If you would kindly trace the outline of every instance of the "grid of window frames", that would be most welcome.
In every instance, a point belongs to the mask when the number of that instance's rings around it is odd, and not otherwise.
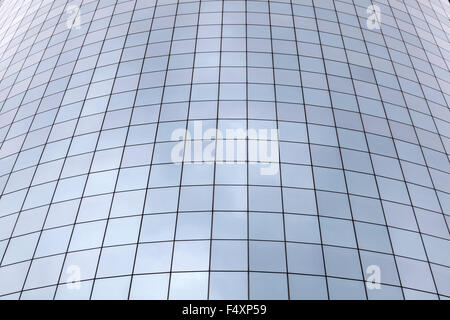
[[[0,15],[0,299],[432,299],[450,299],[450,94],[450,6],[445,1],[429,0],[276,0],[212,0],[26,0],[2,2]],[[276,175],[261,175],[262,162],[254,161],[248,152],[237,162],[171,162],[172,132],[180,127],[190,131],[199,120],[205,128],[278,129],[279,162]],[[368,6],[380,8],[381,29],[368,29]],[[372,289],[364,283],[373,275],[373,266],[379,269],[381,287]],[[247,150],[250,137],[241,141]],[[211,141],[199,139],[200,146]]]

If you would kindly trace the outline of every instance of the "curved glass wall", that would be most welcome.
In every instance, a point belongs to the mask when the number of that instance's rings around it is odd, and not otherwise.
[[[450,6],[446,1],[412,0],[308,0],[246,1],[104,0],[2,1],[0,16],[0,299],[450,299],[450,108]]]

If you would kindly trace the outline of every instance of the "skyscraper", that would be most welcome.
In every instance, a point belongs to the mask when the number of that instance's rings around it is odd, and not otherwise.
[[[1,2],[0,14],[0,299],[450,299],[450,107],[450,4],[436,0],[276,0],[177,1],[173,0],[22,0]]]

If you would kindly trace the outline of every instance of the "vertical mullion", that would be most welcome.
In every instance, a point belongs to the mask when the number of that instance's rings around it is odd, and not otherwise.
[[[290,299],[289,274],[288,264],[286,236],[285,225],[285,213],[284,204],[283,189],[281,161],[281,155],[279,133],[278,108],[277,92],[276,81],[275,66],[274,51],[273,40],[272,27],[271,6],[271,2],[272,1],[268,0],[268,13],[270,33],[269,34],[270,38],[271,50],[272,70],[274,97],[275,113],[275,117],[277,132],[278,163],[279,171],[280,190],[281,204],[282,220],[283,228],[283,240],[285,260],[285,268],[287,294],[288,300]]]
[[[216,119],[215,128],[216,130],[214,154],[213,183],[212,189],[211,218],[210,222],[211,226],[210,237],[209,259],[208,282],[208,290],[207,294],[208,300],[210,297],[210,285],[212,256],[212,241],[213,221],[215,200],[216,182],[217,162],[222,160],[217,158],[217,151],[219,140],[218,134],[219,130],[219,117],[220,95],[221,78],[222,70],[222,57],[223,31],[224,21],[223,23],[224,13],[224,8],[225,0],[221,0],[221,19],[220,44],[219,53],[218,76],[217,98],[216,107]],[[223,140],[219,143],[223,143],[227,137],[222,137]]]
[[[298,41],[297,37],[295,20],[294,15],[293,4],[292,0],[290,0],[290,4],[292,17],[293,29],[297,56],[297,60],[299,72],[300,82],[302,95],[303,105],[305,109],[304,111],[305,117],[305,124],[307,136],[308,142],[307,140],[309,154],[310,166],[312,171],[313,189],[314,190],[315,206],[317,215],[317,219],[319,231],[320,242],[322,257],[322,261],[324,269],[324,276],[327,293],[327,298],[330,299],[327,271],[325,260],[324,245],[323,243],[321,226],[317,196],[316,181],[315,183],[314,169],[311,146],[310,139],[309,129],[308,124],[308,117],[306,111],[306,107],[304,95],[304,90],[301,73],[300,59],[301,59],[298,49]],[[322,62],[324,64],[323,59]],[[325,71],[325,64],[324,69]]]
[[[152,167],[153,153],[155,148],[156,140],[156,132],[155,135],[155,139],[152,148],[152,157],[150,163],[146,186],[144,196],[144,200],[142,209],[142,213],[140,219],[139,229],[136,242],[136,248],[133,263],[129,288],[128,293],[128,298],[130,300],[133,281],[135,274],[135,269],[139,246],[142,227],[145,211],[145,204],[148,192],[148,188]],[[142,63],[140,70],[139,78],[136,89],[136,94],[133,102],[132,109],[128,126],[126,138],[124,145],[124,150],[123,150],[119,168],[122,166],[123,158],[125,152],[126,146],[126,141],[127,141],[133,115],[135,109],[135,105],[139,89],[140,82],[142,78],[144,64],[149,46],[150,46],[150,38],[156,11],[158,0],[155,0],[149,31],[149,34],[147,38],[147,42]],[[132,17],[135,15],[134,14],[137,1],[135,4]],[[160,111],[162,107],[162,102],[160,105]],[[130,26],[132,22],[132,18],[131,19]]]
[[[358,255],[361,273],[365,296],[366,300],[368,297],[367,288],[364,284],[364,271],[361,257],[357,235],[356,230],[355,222],[351,205],[347,180],[345,167],[343,162],[342,151],[340,144],[339,137],[337,129],[337,124],[334,109],[328,78],[327,73],[325,74],[327,85],[328,95],[330,100],[331,110],[333,116],[333,120],[336,137],[341,163],[344,180],[347,199],[348,202],[354,234],[356,248],[352,248],[352,250],[356,250]],[[325,60],[323,52],[322,38],[320,34],[320,30],[318,24],[315,4],[313,2],[312,6],[314,11],[314,18],[316,25],[317,31],[319,35],[320,46],[322,61],[325,68]]]
[[[248,12],[247,1],[244,1],[245,9],[245,39],[246,61],[246,127],[247,131],[246,140],[246,229],[247,261],[247,299],[250,300],[250,242],[249,217],[250,213],[249,209],[250,205],[249,200],[249,183],[250,185],[249,176],[249,139],[248,135],[249,123],[249,98],[248,91],[249,93],[248,74],[248,68],[249,70],[248,61]]]

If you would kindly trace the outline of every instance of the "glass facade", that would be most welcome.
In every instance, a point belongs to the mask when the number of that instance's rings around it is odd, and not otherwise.
[[[19,0],[0,4],[0,299],[450,299],[450,39],[450,4],[436,0],[276,0],[223,1],[191,0]]]

